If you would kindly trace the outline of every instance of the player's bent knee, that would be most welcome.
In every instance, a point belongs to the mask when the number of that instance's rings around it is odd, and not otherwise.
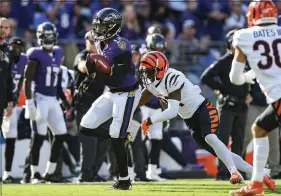
[[[256,124],[253,124],[251,129],[252,131],[253,137],[256,138],[265,137],[267,135],[267,131],[264,129],[260,127]]]

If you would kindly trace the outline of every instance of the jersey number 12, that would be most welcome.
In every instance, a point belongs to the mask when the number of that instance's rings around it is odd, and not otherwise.
[[[58,74],[60,69],[58,68],[60,67],[55,67],[49,66],[47,67],[46,80],[46,86],[49,87],[56,87],[58,82]]]
[[[264,51],[261,55],[266,57],[266,63],[261,60],[258,63],[258,67],[261,69],[267,69],[271,67],[273,63],[273,59],[274,57],[275,64],[279,67],[281,68],[280,54],[278,48],[278,44],[281,44],[281,39],[278,39],[274,40],[271,47],[270,46],[266,41],[260,40],[255,42],[253,46],[253,50],[256,51],[260,50],[259,49],[259,46],[263,46],[264,47]],[[273,52],[273,57],[270,53],[272,48]]]

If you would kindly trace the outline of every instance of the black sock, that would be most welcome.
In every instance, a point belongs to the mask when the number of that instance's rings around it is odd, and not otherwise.
[[[133,167],[133,161],[134,163],[133,156],[132,148],[131,144],[128,144],[127,148],[128,162],[128,167]]]
[[[13,159],[14,156],[15,146],[16,139],[14,138],[6,138],[5,140],[6,144],[5,155],[5,171],[11,171]]]
[[[122,177],[126,177],[128,176],[127,159],[127,154],[125,146],[125,139],[119,138],[111,138],[112,146],[114,150],[119,171],[119,176]]]
[[[58,159],[61,154],[63,145],[63,143],[65,139],[66,134],[62,134],[64,135],[55,135],[53,139],[51,150],[50,162],[55,163],[56,163]]]
[[[151,150],[149,156],[150,160],[150,164],[153,164],[159,166],[159,161],[161,146],[161,140],[151,139],[152,147],[151,145]]]
[[[31,147],[31,165],[37,165],[39,164],[39,160],[40,150],[44,140],[45,136],[40,135],[35,133],[34,136]]]
[[[110,138],[109,129],[106,129],[102,127],[99,127],[95,129],[89,129],[82,126],[80,126],[79,129],[81,134],[86,136],[97,137],[101,137]]]

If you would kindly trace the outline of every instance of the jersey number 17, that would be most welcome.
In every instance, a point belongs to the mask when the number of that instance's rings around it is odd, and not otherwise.
[[[56,87],[58,82],[58,74],[60,69],[59,67],[55,67],[49,66],[47,67],[46,80],[46,86],[49,87]]]

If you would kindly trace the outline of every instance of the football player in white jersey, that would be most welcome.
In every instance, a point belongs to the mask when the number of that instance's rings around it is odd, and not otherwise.
[[[230,74],[230,78],[231,82],[237,85],[241,85],[245,83],[252,83],[252,80],[256,77],[259,84],[266,96],[269,106],[263,113],[258,116],[252,127],[252,131],[254,139],[254,169],[251,181],[247,186],[245,186],[238,190],[230,191],[232,195],[263,195],[263,175],[262,171],[266,164],[269,152],[269,144],[267,134],[274,129],[280,126],[281,118],[281,61],[280,57],[281,53],[281,28],[277,24],[277,9],[274,3],[270,0],[262,0],[260,1],[253,1],[249,6],[247,15],[249,28],[240,30],[235,33],[233,41],[233,45],[235,49],[235,56],[232,64],[232,68]],[[244,73],[243,71],[247,60],[252,70]]]
[[[139,73],[142,80],[146,87],[143,91],[139,105],[140,106],[146,103],[153,95],[153,94],[163,101],[167,102],[167,109],[150,117],[142,122],[142,129],[145,134],[149,133],[149,128],[152,124],[174,118],[179,114],[184,120],[187,125],[192,129],[191,133],[194,139],[198,144],[211,153],[219,158],[226,166],[231,174],[230,182],[234,184],[243,182],[243,178],[238,170],[251,174],[254,168],[246,162],[239,156],[229,151],[225,145],[220,141],[216,135],[219,125],[218,113],[215,106],[201,95],[201,90],[197,85],[193,85],[185,76],[183,73],[174,69],[169,67],[168,61],[166,57],[163,53],[156,51],[152,51],[143,56],[140,63]],[[268,170],[262,168],[264,178],[264,182],[270,190],[274,189],[275,185],[274,181],[267,176]]]

